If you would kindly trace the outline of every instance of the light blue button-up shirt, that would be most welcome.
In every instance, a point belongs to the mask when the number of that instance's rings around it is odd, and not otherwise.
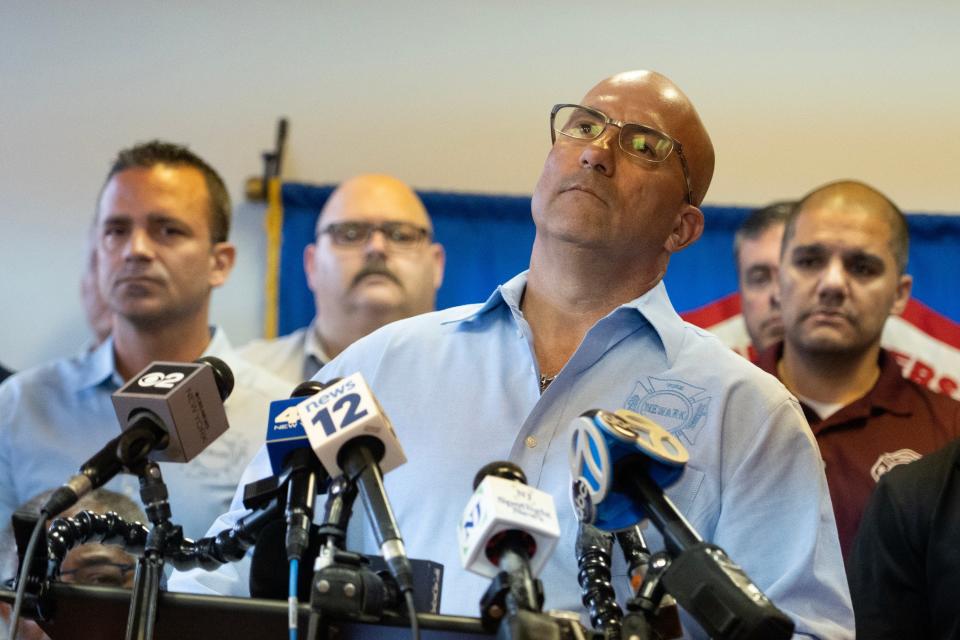
[[[121,431],[110,396],[123,384],[115,366],[112,338],[93,350],[18,373],[0,385],[0,521],[7,523],[16,507],[45,490],[56,488],[78,471],[81,464]],[[183,525],[187,537],[201,537],[218,515],[228,508],[242,471],[265,440],[269,401],[289,396],[290,385],[237,357],[223,330],[216,329],[205,353],[223,359],[233,371],[236,386],[225,403],[230,429],[188,464],[161,463],[161,470],[169,491],[174,523]],[[124,493],[140,504],[138,479],[131,475],[120,475],[105,487]]]
[[[817,447],[795,399],[776,380],[731,351],[712,335],[681,320],[671,306],[663,283],[597,322],[551,385],[540,395],[531,331],[519,307],[527,276],[523,273],[502,286],[484,304],[454,308],[393,323],[357,342],[320,371],[321,380],[361,371],[392,421],[409,461],[384,478],[410,557],[430,559],[445,565],[441,612],[453,614],[479,615],[478,601],[490,582],[460,569],[456,539],[457,524],[471,495],[473,475],[487,462],[508,458],[523,468],[531,484],[554,495],[563,534],[542,574],[548,609],[582,610],[574,549],[577,523],[568,494],[571,482],[568,460],[571,422],[585,410],[626,408],[645,414],[678,436],[690,452],[690,461],[678,483],[668,490],[669,497],[704,538],[722,547],[778,606],[796,620],[798,633],[834,640],[853,637],[853,618],[828,491]],[[174,576],[170,589],[241,594],[247,589],[243,563],[209,574],[196,571]],[[376,553],[376,546],[358,503],[349,537],[357,550]],[[244,481],[271,475],[262,450],[245,474]],[[237,498],[237,510],[223,516],[217,527],[228,526],[244,513]],[[662,547],[662,538],[649,526],[648,541],[655,550]],[[696,623],[686,619],[687,634],[700,638]],[[625,574],[620,557],[614,573]]]

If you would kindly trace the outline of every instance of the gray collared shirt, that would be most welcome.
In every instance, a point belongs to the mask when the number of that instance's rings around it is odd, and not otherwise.
[[[289,383],[291,391],[299,383],[312,378],[329,359],[326,355],[318,339],[314,322],[307,327],[299,329],[287,335],[273,339],[257,339],[237,349],[238,353],[248,361],[276,375]]]

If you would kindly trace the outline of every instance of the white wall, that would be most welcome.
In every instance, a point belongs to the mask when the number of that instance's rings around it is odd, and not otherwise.
[[[117,149],[155,136],[189,144],[222,172],[238,202],[234,239],[241,247],[239,266],[228,286],[215,295],[214,316],[238,343],[258,334],[262,309],[261,208],[242,203],[243,178],[260,172],[260,152],[272,145],[276,117],[286,115],[292,120],[287,177],[328,183],[369,169],[391,172],[421,188],[530,193],[549,143],[547,114],[553,102],[577,100],[598,79],[625,68],[655,68],[674,78],[696,103],[718,149],[718,168],[707,202],[749,205],[798,194],[823,181],[852,176],[876,184],[908,211],[960,211],[960,43],[956,37],[960,2],[915,2],[778,3],[745,0],[711,3],[517,1],[236,3],[12,2],[0,3],[0,275],[0,361],[19,369],[76,349],[87,336],[76,291],[85,231],[104,172]]]

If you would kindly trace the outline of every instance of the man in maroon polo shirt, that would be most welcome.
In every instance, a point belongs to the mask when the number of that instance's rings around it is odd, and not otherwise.
[[[843,554],[847,557],[863,511],[879,477],[894,466],[910,462],[941,447],[960,435],[960,403],[906,380],[892,355],[879,347],[886,318],[903,312],[911,291],[912,277],[905,273],[908,253],[908,231],[905,217],[893,202],[867,184],[844,180],[819,187],[800,200],[789,217],[784,231],[779,277],[781,311],[785,330],[784,341],[761,354],[760,366],[778,377],[801,402],[823,456]]]

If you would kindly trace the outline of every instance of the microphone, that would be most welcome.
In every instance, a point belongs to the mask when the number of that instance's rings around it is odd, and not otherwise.
[[[331,476],[345,475],[357,484],[368,519],[372,527],[381,552],[402,592],[413,592],[413,579],[411,566],[406,554],[401,535],[383,485],[383,474],[406,462],[402,448],[391,423],[361,375],[357,373],[327,387],[299,405],[300,418],[314,452]]]
[[[234,379],[230,368],[220,359],[206,355],[193,363],[153,362],[112,396],[115,411],[123,431],[80,466],[80,473],[72,477],[52,494],[42,510],[50,516],[63,512],[92,490],[102,486],[117,474],[148,457],[156,461],[189,462],[228,428],[223,402],[233,390]]]
[[[502,571],[508,574],[511,592],[519,608],[531,611],[540,611],[543,600],[542,590],[535,587],[534,580],[544,566],[560,535],[559,524],[552,496],[540,490],[526,485],[526,477],[518,466],[510,462],[494,462],[485,466],[477,473],[473,484],[475,492],[467,504],[458,527],[458,538],[461,563],[467,570],[482,576],[494,578]]]
[[[794,627],[793,621],[778,609],[720,547],[704,542],[662,490],[678,479],[689,456],[679,440],[653,421],[636,413],[621,409],[613,413],[600,410],[587,411],[574,421],[570,452],[573,506],[579,519],[606,530],[625,529],[648,517],[661,532],[667,549],[673,557],[662,576],[663,583],[684,609],[694,617],[711,637],[722,639],[757,639],[774,640],[791,637]]]
[[[317,394],[328,385],[313,380],[300,383],[291,394],[291,398],[271,402],[266,437],[266,446],[273,473],[276,477],[278,486],[287,485],[287,495],[285,511],[286,525],[285,545],[288,559],[301,559],[309,546],[309,537],[318,485],[324,485],[328,476],[323,466],[314,454],[305,430],[302,425],[297,407],[305,397]]]
[[[228,366],[220,359],[208,356],[193,363],[154,362],[112,395],[115,412],[125,433],[118,447],[118,453],[123,463],[127,465],[144,458],[157,462],[189,462],[229,428],[223,403],[233,390],[234,378]]]

